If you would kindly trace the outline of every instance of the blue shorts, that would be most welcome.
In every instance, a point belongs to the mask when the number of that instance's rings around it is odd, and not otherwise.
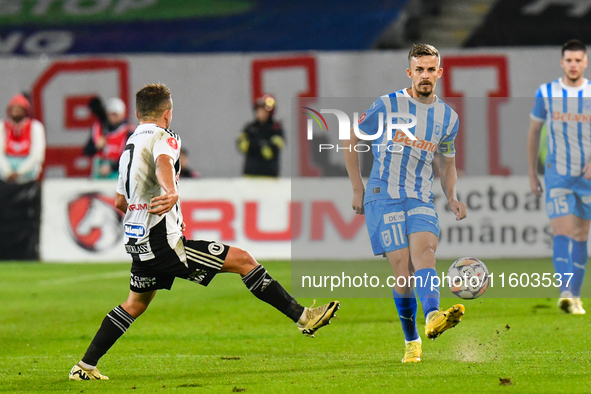
[[[439,238],[439,223],[438,218],[433,202],[424,202],[420,200],[412,198],[405,198],[401,199],[383,199],[366,202],[364,206],[366,223],[374,254],[377,255],[408,247],[408,242],[407,235],[412,233],[421,232],[431,232]]]
[[[572,214],[587,220],[591,220],[591,180],[586,180],[581,176],[570,176],[560,175],[555,172],[554,167],[546,168],[547,170],[544,177],[545,181],[546,197],[546,211],[550,219],[567,215]]]

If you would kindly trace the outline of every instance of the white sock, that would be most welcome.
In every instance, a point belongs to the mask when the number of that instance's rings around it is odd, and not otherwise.
[[[411,342],[418,342],[422,344],[422,339],[421,341],[420,335],[418,338],[410,341],[405,340],[405,346],[409,344]]]
[[[304,321],[306,317],[306,312],[308,308],[306,307],[305,307],[299,319],[298,318],[298,323]]]
[[[88,370],[92,370],[97,367],[95,366],[93,366],[86,363],[82,361],[81,361],[78,363],[83,369]]]
[[[573,298],[573,294],[570,291],[566,290],[564,291],[562,291],[560,295],[560,298]]]

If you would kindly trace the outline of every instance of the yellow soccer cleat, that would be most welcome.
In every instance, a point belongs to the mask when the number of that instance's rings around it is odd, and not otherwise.
[[[422,345],[420,341],[411,341],[406,344],[406,349],[404,357],[402,360],[402,363],[415,363],[421,361],[422,349]]]
[[[107,376],[102,375],[97,368],[91,370],[87,370],[83,368],[77,363],[71,370],[69,374],[69,380],[81,381],[82,380],[110,380]]]
[[[566,313],[573,313],[572,309],[574,304],[574,299],[572,293],[569,291],[562,291],[558,300],[557,306]]]
[[[568,297],[564,297],[559,299],[557,304],[559,308],[560,309],[566,313],[572,313],[573,299],[574,298]]]
[[[425,333],[427,337],[433,340],[438,337],[447,330],[456,326],[460,321],[465,312],[465,307],[461,304],[457,304],[445,311],[435,311],[430,313],[428,317],[425,329]]]
[[[573,298],[571,306],[570,311],[573,315],[585,315],[586,313],[582,305],[582,301],[578,298]]]
[[[330,324],[330,320],[334,317],[339,307],[339,301],[333,301],[317,308],[313,308],[315,302],[310,308],[305,308],[303,316],[297,323],[299,330],[305,335],[313,338],[316,331],[323,326]]]

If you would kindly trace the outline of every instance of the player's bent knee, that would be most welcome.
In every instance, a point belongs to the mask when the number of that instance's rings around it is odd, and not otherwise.
[[[248,252],[239,248],[231,247],[228,252],[226,259],[222,268],[223,271],[236,273],[244,275],[251,271],[259,265],[251,254]]]
[[[129,301],[129,300],[122,304],[122,308],[128,313],[135,318],[139,317],[140,315],[144,313],[148,306],[149,305],[141,302],[133,301]]]

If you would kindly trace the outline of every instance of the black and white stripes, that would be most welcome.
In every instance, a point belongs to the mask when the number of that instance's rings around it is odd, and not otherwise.
[[[124,333],[127,332],[126,331],[135,320],[131,315],[124,310],[121,306],[117,306],[117,307],[107,314],[112,323]]]
[[[249,290],[252,292],[259,289],[262,291],[268,286],[273,279],[268,275],[266,269],[261,265],[259,265],[251,271],[242,278],[242,280]]]
[[[185,250],[187,257],[187,259],[198,263],[206,267],[217,270],[219,270],[223,267],[224,260],[210,254],[205,253],[195,249],[189,247],[185,245]]]

